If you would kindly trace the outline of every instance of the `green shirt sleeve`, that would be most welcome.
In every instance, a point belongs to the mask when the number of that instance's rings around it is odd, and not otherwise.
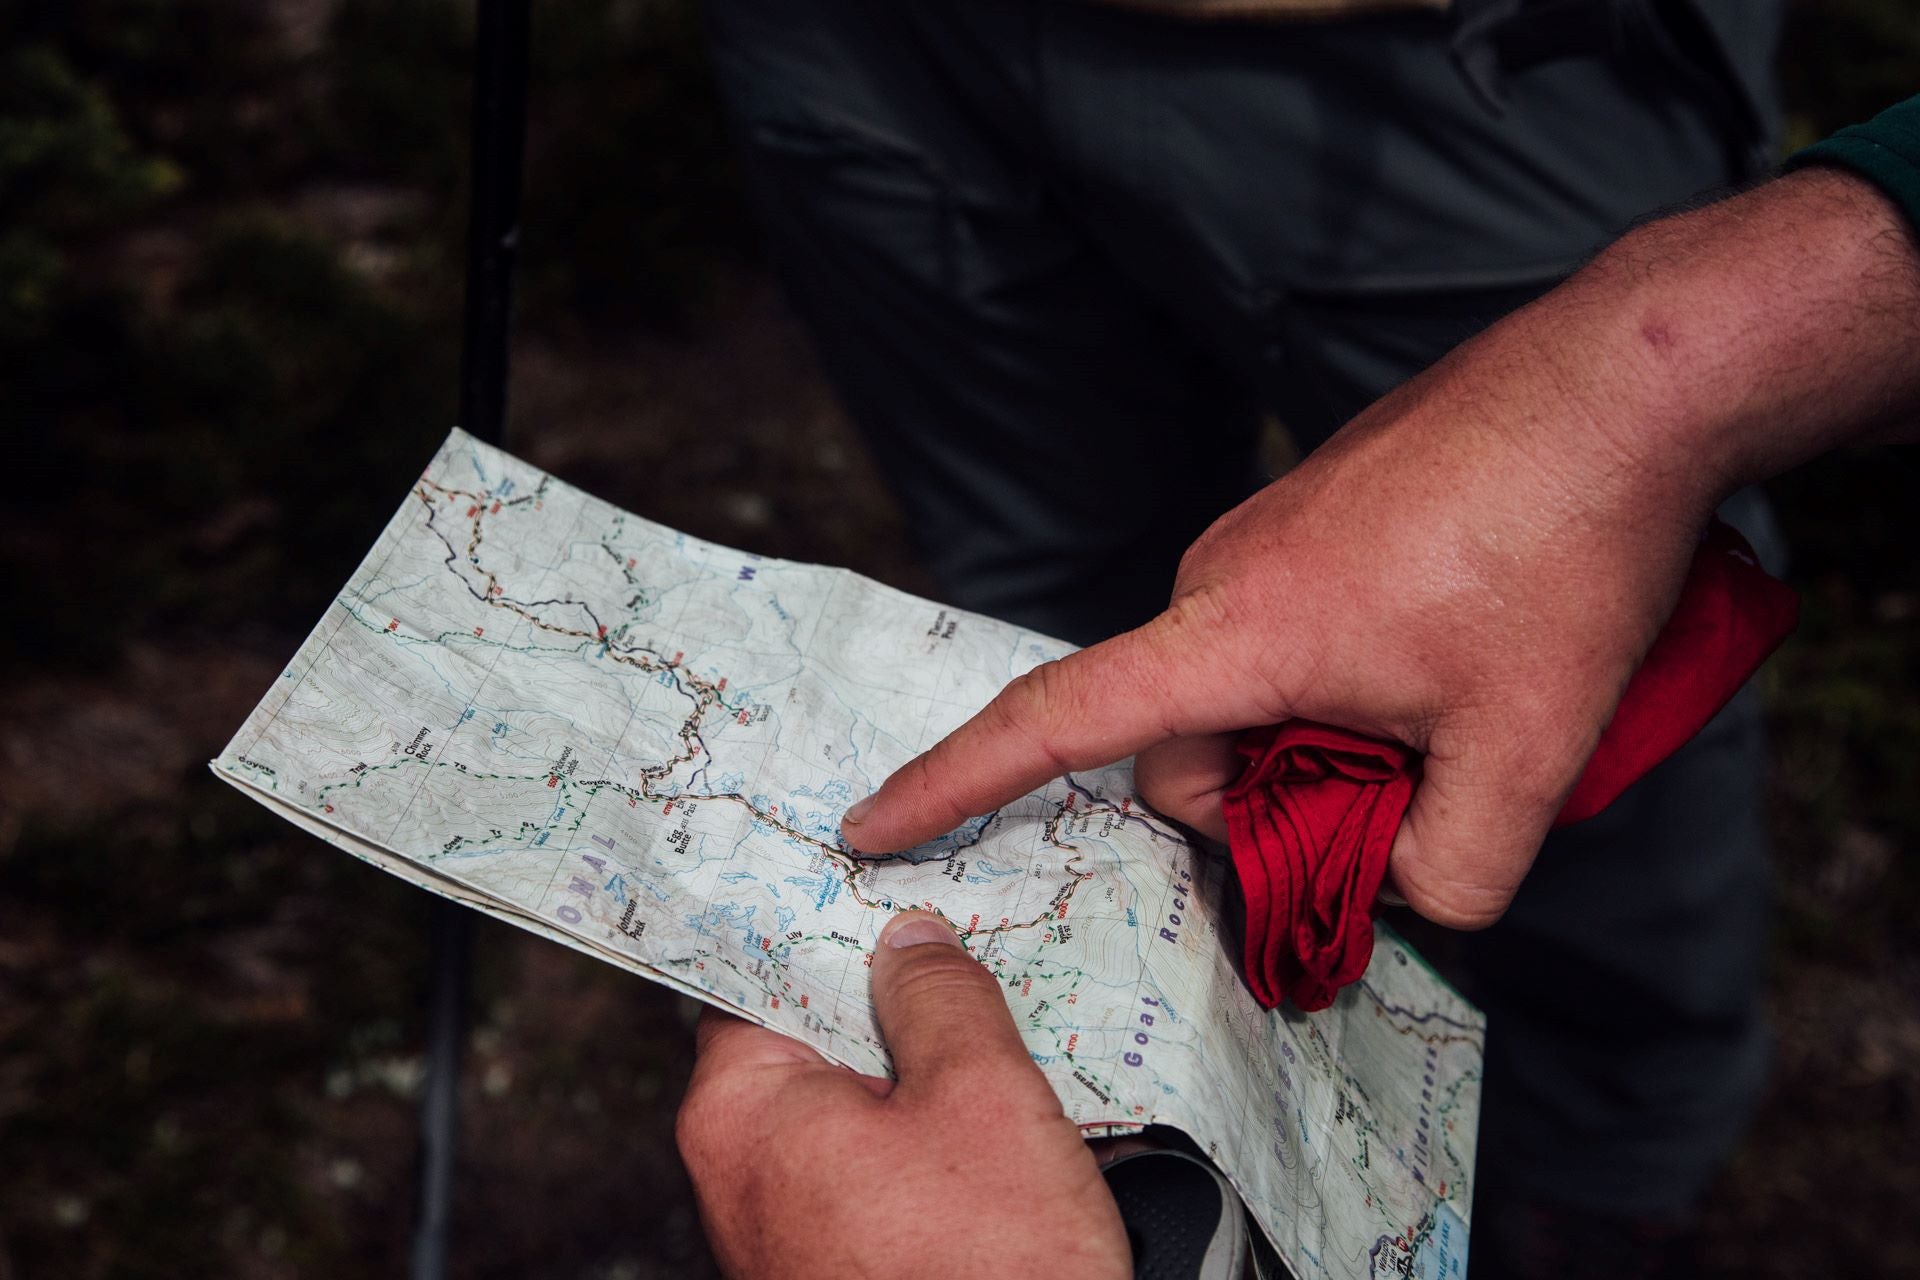
[[[1900,207],[1916,234],[1920,236],[1920,95],[1885,110],[1866,123],[1849,126],[1790,157],[1785,165],[1788,171],[1816,164],[1844,167],[1873,182]]]

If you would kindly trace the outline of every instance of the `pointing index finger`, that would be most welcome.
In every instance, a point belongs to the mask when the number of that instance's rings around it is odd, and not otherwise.
[[[862,853],[887,853],[909,848],[1014,800],[1062,774],[1108,765],[1169,737],[1241,727],[1261,720],[1261,711],[1225,692],[1194,654],[1194,630],[1175,609],[1136,630],[1039,667],[1011,682],[983,709],[954,732],[891,775],[876,793],[847,811],[841,831],[849,845]]]

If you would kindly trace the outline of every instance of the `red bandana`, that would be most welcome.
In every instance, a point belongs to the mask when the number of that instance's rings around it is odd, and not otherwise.
[[[1324,1008],[1368,967],[1373,942],[1372,916],[1393,841],[1413,794],[1419,757],[1405,746],[1298,719],[1244,732],[1237,747],[1249,765],[1222,800],[1231,852],[1246,900],[1245,975],[1260,1005],[1270,1009],[1289,997],[1303,1011]],[[1763,571],[1742,535],[1716,519],[1699,546],[1674,613],[1632,678],[1599,744],[1555,823],[1561,826],[1593,816],[1705,726],[1794,628],[1798,601],[1792,590]]]

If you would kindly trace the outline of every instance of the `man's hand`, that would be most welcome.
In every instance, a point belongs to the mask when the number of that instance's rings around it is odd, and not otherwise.
[[[1698,532],[1718,495],[1706,477],[1658,474],[1600,421],[1557,421],[1575,394],[1546,363],[1511,353],[1451,361],[1355,421],[1293,471],[1217,522],[1183,558],[1171,607],[1147,626],[1019,678],[965,727],[893,776],[844,835],[865,852],[911,845],[1062,774],[1136,754],[1139,793],[1160,812],[1223,839],[1220,796],[1241,771],[1231,731],[1299,716],[1403,742],[1426,754],[1424,773],[1390,860],[1394,884],[1417,911],[1448,926],[1483,926],[1500,915],[1678,592]]]
[[[1165,813],[1220,838],[1220,793],[1240,772],[1230,733],[1298,716],[1401,741],[1426,754],[1423,776],[1391,854],[1391,881],[1418,912],[1447,926],[1484,927],[1504,912],[1635,669],[1673,607],[1699,531],[1724,494],[1834,444],[1911,419],[1920,402],[1920,366],[1911,349],[1920,325],[1920,259],[1897,212],[1863,181],[1810,170],[1715,207],[1637,231],[1562,288],[1505,320],[1351,422],[1294,471],[1218,521],[1185,556],[1170,609],[1145,627],[1033,671],[846,815],[844,838],[869,854],[910,847],[1061,775],[1135,755],[1141,795]]]
[[[962,948],[954,932],[934,915],[905,911],[884,928],[873,962],[873,989],[878,1019],[899,1075],[896,1081],[852,1074],[790,1038],[709,1009],[700,1021],[698,1062],[679,1116],[677,1136],[715,1252],[726,1274],[743,1277],[1050,1276],[1063,1280],[1132,1276],[1130,1253],[1121,1219],[1091,1153],[1023,1046],[999,986]]]

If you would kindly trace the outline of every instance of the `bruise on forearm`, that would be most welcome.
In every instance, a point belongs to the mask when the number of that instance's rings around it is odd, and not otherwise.
[[[1601,318],[1595,346],[1619,371],[1624,393],[1635,401],[1649,450],[1710,469],[1723,490],[1764,478],[1839,444],[1876,439],[1912,439],[1920,432],[1920,246],[1898,208],[1871,184],[1841,170],[1809,168],[1709,207],[1648,224],[1619,241],[1565,287],[1566,303]]]

